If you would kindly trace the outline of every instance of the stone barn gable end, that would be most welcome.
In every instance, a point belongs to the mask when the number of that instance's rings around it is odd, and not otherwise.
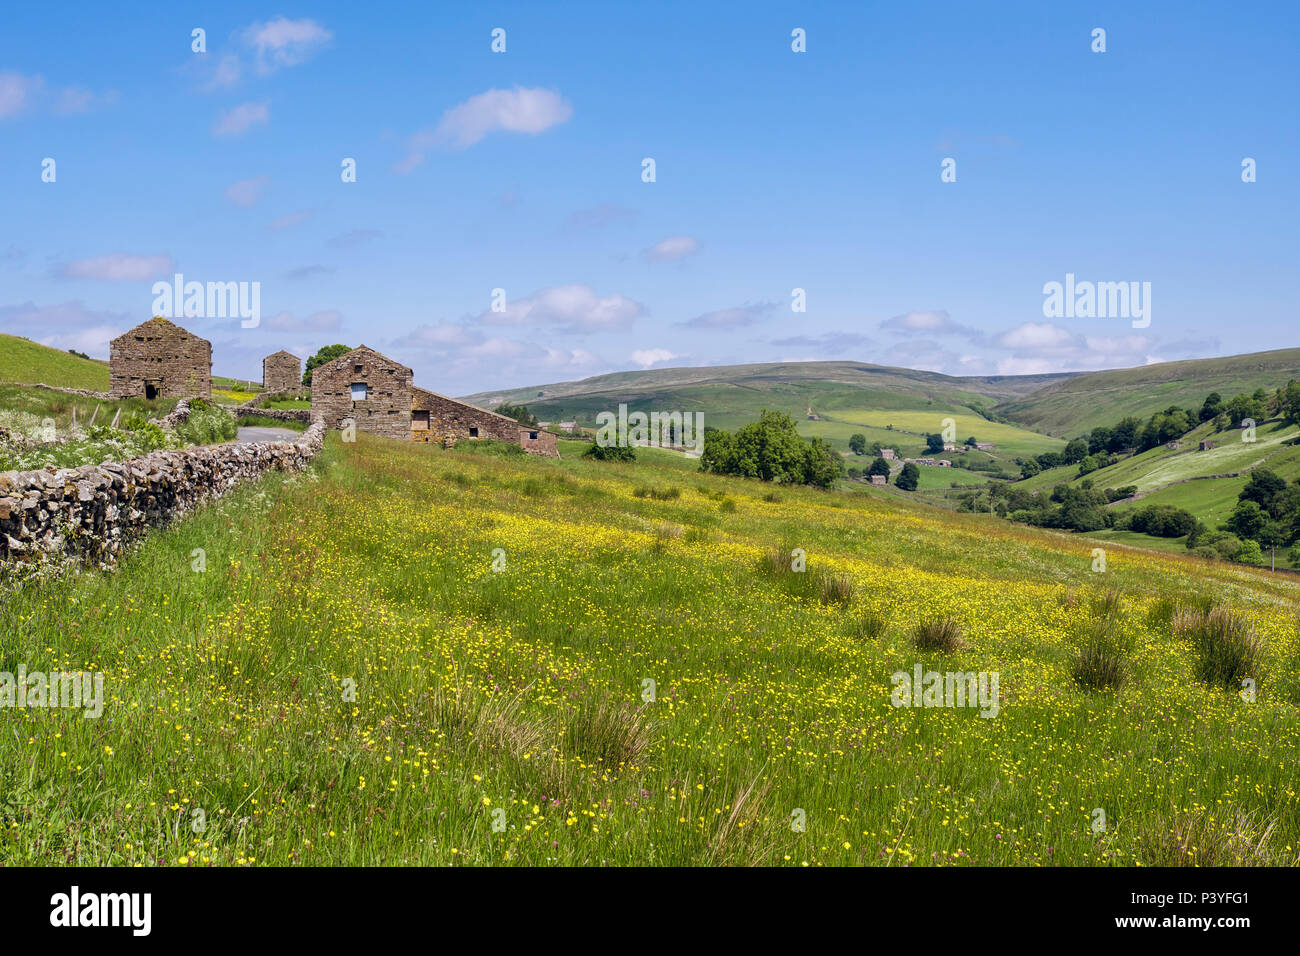
[[[114,398],[141,397],[149,399],[195,397],[211,399],[211,343],[193,334],[164,318],[155,317],[110,341],[110,395]]]
[[[311,393],[312,413],[324,419],[327,428],[337,429],[345,419],[352,419],[357,429],[393,439],[411,440],[412,370],[363,345],[313,370]]]
[[[297,356],[285,350],[280,350],[264,358],[263,363],[263,388],[266,393],[273,394],[285,392],[303,392],[301,360]]]

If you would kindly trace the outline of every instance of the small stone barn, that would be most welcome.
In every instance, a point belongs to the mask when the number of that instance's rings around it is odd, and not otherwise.
[[[412,388],[413,373],[410,369],[363,345],[314,369],[312,374],[311,399],[313,415],[321,415],[327,428],[337,429],[344,419],[354,419],[356,429],[395,439],[409,440],[411,436]]]
[[[155,317],[110,341],[110,395],[114,398],[141,397],[146,399],[196,397],[207,399],[211,398],[211,343],[160,317]]]
[[[520,445],[525,451],[548,457],[558,457],[557,436],[537,426],[526,426],[511,418],[475,407],[417,387],[413,391],[411,435],[413,441],[433,441],[449,446],[460,440],[491,439]]]
[[[412,386],[412,370],[363,345],[340,357],[313,370],[311,393],[313,414],[322,416],[328,428],[339,428],[342,421],[351,417],[359,430],[401,440],[439,443],[447,447],[461,440],[490,439],[514,443],[531,453],[557,458],[557,437],[544,429],[522,425],[515,420]]]
[[[301,361],[295,354],[281,349],[263,359],[263,388],[266,393],[273,394],[288,392],[298,393],[303,391]]]

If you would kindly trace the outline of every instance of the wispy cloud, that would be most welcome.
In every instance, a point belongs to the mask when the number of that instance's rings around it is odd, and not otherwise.
[[[634,219],[637,215],[637,211],[606,201],[591,208],[578,210],[571,214],[568,219],[568,225],[578,228],[601,228],[618,221]]]
[[[73,260],[60,267],[57,274],[63,278],[108,281],[147,281],[173,272],[172,258],[168,255],[142,256],[119,253],[105,255]]]
[[[268,232],[277,233],[295,227],[305,222],[313,216],[315,210],[309,209],[304,209],[290,212],[271,221],[267,226]]]
[[[114,104],[118,98],[117,92],[112,90],[97,93],[84,87],[74,85],[63,88],[49,88],[43,76],[37,75],[27,76],[13,71],[0,72],[0,119],[15,117],[29,109],[50,111],[62,115],[86,113],[96,106]]]
[[[338,248],[344,248],[359,245],[365,242],[379,238],[383,235],[381,231],[370,229],[356,229],[342,235],[327,240],[328,245]]]
[[[683,235],[666,238],[647,249],[643,250],[642,255],[648,262],[656,263],[676,261],[697,253],[700,247],[698,240],[691,236]]]
[[[775,304],[770,302],[750,304],[705,313],[694,317],[681,324],[689,328],[707,329],[712,328],[732,328],[752,325],[766,318],[775,308]]]
[[[428,151],[435,147],[462,149],[474,145],[493,132],[509,132],[536,135],[568,120],[573,114],[572,106],[557,93],[546,89],[516,87],[512,90],[490,89],[446,111],[435,128],[418,132],[409,139],[407,156],[394,167],[400,173],[410,172],[424,162]]]
[[[281,68],[301,64],[328,45],[333,37],[333,33],[311,19],[292,20],[281,16],[266,23],[254,23],[242,33],[243,42],[252,50],[256,70],[262,74],[269,74]]]
[[[645,369],[657,364],[685,357],[681,355],[662,348],[652,348],[654,349],[634,350],[630,356],[631,361],[639,367]]]
[[[256,103],[249,102],[222,112],[212,129],[214,137],[231,138],[243,135],[255,126],[268,124],[270,115],[269,102]]]
[[[237,206],[246,207],[253,205],[261,199],[270,183],[269,176],[259,176],[235,182],[225,189],[223,195],[226,200]]]
[[[291,280],[301,280],[309,278],[316,275],[330,275],[336,272],[335,268],[319,265],[310,265],[300,267],[290,270],[285,273],[285,278]]]

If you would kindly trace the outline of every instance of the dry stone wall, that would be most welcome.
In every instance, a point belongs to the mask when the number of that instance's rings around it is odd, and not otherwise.
[[[257,479],[273,470],[301,470],[321,449],[325,428],[319,419],[295,442],[236,443],[157,452],[121,462],[75,468],[0,473],[0,563],[30,562],[61,556],[82,558],[104,568],[116,562],[125,547],[151,529],[181,518],[206,501],[219,498],[232,488]]]

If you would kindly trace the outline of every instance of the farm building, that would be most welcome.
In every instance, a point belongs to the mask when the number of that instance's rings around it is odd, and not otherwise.
[[[492,439],[517,444],[526,451],[549,457],[558,456],[556,435],[537,427],[525,426],[514,420],[414,386],[412,370],[363,345],[313,370],[312,387],[312,410],[331,428],[339,428],[343,420],[352,419],[357,429],[394,439],[424,442],[434,441],[447,446],[461,440]]]
[[[1212,449],[1215,447],[1215,443],[1210,440],[1201,440],[1199,444],[1199,450],[1203,451]]]
[[[879,456],[887,461],[892,461],[896,460],[896,450],[892,448],[881,448]]]
[[[275,394],[290,392],[295,393],[303,391],[301,362],[297,355],[281,349],[263,359],[263,388],[266,393]]]
[[[871,478],[871,484],[879,486],[885,486],[887,483],[887,478],[882,475],[872,475]]]
[[[155,317],[110,341],[110,395],[114,398],[142,397],[147,399],[197,397],[207,399],[211,397],[211,343],[160,317]]]
[[[985,452],[991,452],[997,449],[995,443],[977,441],[974,446],[977,450]]]

